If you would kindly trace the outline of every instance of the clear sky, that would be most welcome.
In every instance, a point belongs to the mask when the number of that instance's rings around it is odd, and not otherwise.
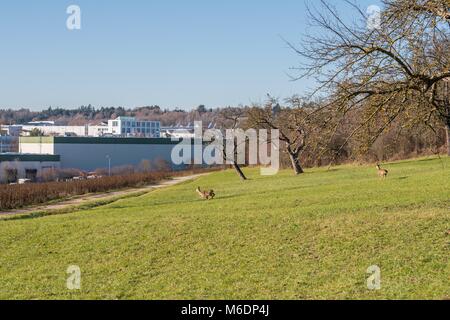
[[[162,107],[190,109],[201,104],[211,107],[244,104],[263,101],[267,93],[280,97],[303,93],[312,83],[308,81],[291,82],[288,76],[289,68],[298,65],[299,57],[285,45],[281,37],[296,43],[307,29],[304,0],[188,0],[72,0],[1,0],[0,5],[0,108],[24,108],[41,109],[50,106],[72,108],[82,105],[135,107],[156,104]],[[81,7],[81,30],[69,31],[66,27],[67,7],[73,3]],[[377,3],[377,0],[358,0],[358,4],[363,8]],[[343,0],[330,0],[338,7],[342,7]]]

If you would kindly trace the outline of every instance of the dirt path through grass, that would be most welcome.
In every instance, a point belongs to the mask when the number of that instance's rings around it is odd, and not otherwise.
[[[28,214],[36,212],[45,211],[62,210],[74,206],[82,205],[93,200],[106,200],[114,198],[118,199],[123,196],[128,196],[137,193],[148,192],[182,183],[206,175],[204,174],[193,175],[178,177],[174,177],[173,179],[164,181],[158,184],[145,186],[145,187],[122,190],[105,193],[76,196],[70,199],[57,202],[58,203],[36,206],[30,207],[22,209],[0,212],[0,216],[9,216],[23,214]]]

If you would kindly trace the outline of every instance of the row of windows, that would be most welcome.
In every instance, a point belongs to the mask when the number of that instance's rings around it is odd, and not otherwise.
[[[133,127],[133,128],[137,127],[141,127],[145,128],[146,127],[148,128],[153,127],[151,128],[159,127],[159,123],[157,122],[134,122],[126,121],[128,122],[123,122],[122,125],[126,127]],[[115,127],[119,126],[119,122],[114,120],[112,124],[114,128]]]
[[[158,130],[147,128],[146,129],[136,128],[133,132],[141,133],[145,133],[158,134],[161,132]],[[132,130],[129,128],[122,128],[122,134],[128,133],[132,133]]]

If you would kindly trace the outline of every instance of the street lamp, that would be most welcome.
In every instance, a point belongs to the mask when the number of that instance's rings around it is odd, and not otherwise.
[[[106,157],[108,160],[108,175],[111,176],[111,159],[110,155],[106,155]]]

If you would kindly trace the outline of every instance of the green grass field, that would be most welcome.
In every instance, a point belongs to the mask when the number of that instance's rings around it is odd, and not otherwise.
[[[379,180],[374,167],[343,166],[332,169],[312,169],[302,176],[294,177],[290,171],[282,171],[278,176],[264,177],[255,169],[245,170],[252,180],[242,183],[233,171],[214,173],[198,180],[133,198],[125,199],[92,209],[61,215],[0,221],[0,298],[9,299],[324,299],[449,299],[450,293],[450,158],[429,158],[385,165],[390,172],[389,179]],[[82,274],[81,290],[70,291],[66,288],[67,268],[71,265],[80,266]],[[367,267],[377,264],[381,269],[381,289],[373,292],[367,288]],[[216,190],[217,199],[207,202],[199,200],[194,191],[198,185]]]

